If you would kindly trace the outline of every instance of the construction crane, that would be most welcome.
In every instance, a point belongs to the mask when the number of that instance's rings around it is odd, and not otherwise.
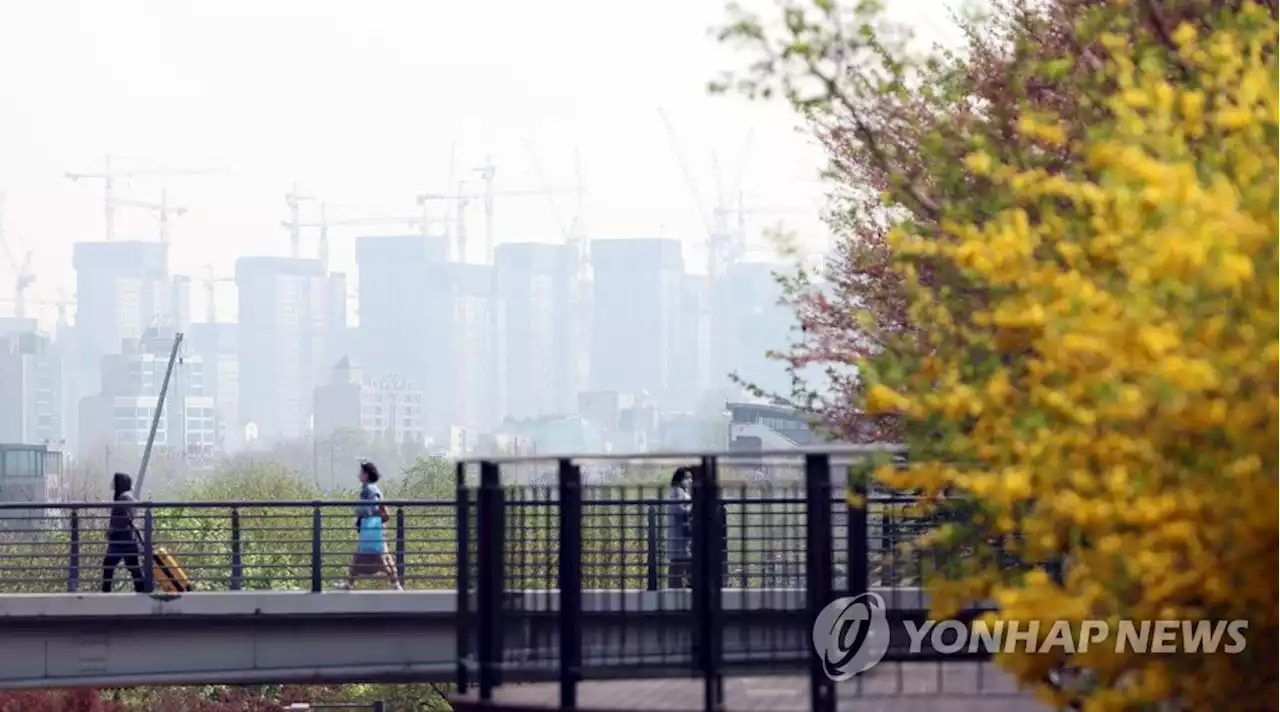
[[[26,310],[26,290],[35,282],[35,277],[31,270],[32,253],[29,249],[24,252],[20,262],[15,256],[6,237],[4,229],[5,205],[5,194],[0,192],[0,247],[3,247],[5,258],[15,275],[13,288],[15,308],[15,315],[19,318],[24,318]]]
[[[66,314],[66,307],[73,305],[73,302],[61,299],[55,300],[23,299],[24,307],[55,307],[57,311],[57,318],[59,323],[63,324],[67,323]],[[0,298],[0,303],[10,303],[15,305],[14,315],[19,317],[17,308],[18,300],[15,298],[7,297],[5,298]]]
[[[235,280],[229,277],[215,277],[212,265],[205,265],[205,276],[203,280],[203,284],[206,297],[206,318],[207,322],[212,324],[217,322],[216,298],[216,287],[217,283],[231,283]]]
[[[401,224],[417,230],[424,236],[428,235],[429,225],[439,223],[443,220],[427,218],[425,215],[410,217],[382,216],[356,217],[329,221],[327,217],[328,203],[321,201],[320,206],[320,218],[318,222],[297,224],[298,228],[319,228],[318,256],[327,271],[329,252],[328,230],[330,227],[387,224]]]
[[[465,217],[465,211],[473,196],[462,195],[462,191],[465,187],[465,180],[458,184],[458,195],[454,196],[431,193],[418,195],[415,200],[422,207],[424,219],[426,217],[428,204],[434,201],[449,200],[455,201],[455,215],[452,223],[456,226],[454,235],[449,236],[446,229],[446,237],[452,237],[456,242],[450,245],[455,250],[454,261],[462,263],[466,261],[466,251],[467,241]],[[449,221],[445,220],[448,226]]]
[[[550,185],[537,154],[536,149],[532,141],[526,138],[524,144],[540,188],[545,191],[550,209],[557,228],[568,243],[573,244],[575,237],[572,232],[573,225],[566,224],[564,220],[554,193],[551,189]]]
[[[735,262],[750,253],[760,251],[760,247],[749,244],[747,237],[746,218],[750,215],[777,215],[794,214],[815,215],[820,213],[822,209],[815,207],[785,206],[761,206],[743,207],[743,196],[740,194],[735,205],[724,209],[724,214],[736,216],[736,232],[737,238],[732,248],[730,260]]]
[[[159,221],[159,237],[161,242],[168,243],[170,239],[170,215],[179,216],[184,215],[188,210],[184,207],[169,205],[167,194],[167,190],[161,190],[160,203],[154,203],[129,199],[110,198],[110,203],[117,206],[138,208],[152,211],[156,213]]]
[[[460,185],[459,194],[447,195],[429,193],[417,196],[418,204],[423,205],[430,201],[457,201],[458,209],[457,219],[458,231],[458,262],[465,262],[467,257],[465,232],[464,209],[473,200],[483,200],[485,214],[485,263],[491,263],[494,245],[493,232],[494,198],[542,195],[563,192],[578,192],[577,188],[556,188],[548,187],[495,191],[493,185],[496,169],[490,157],[486,157],[486,164],[474,170],[480,173],[485,186],[483,193],[462,194]]]
[[[669,117],[665,109],[659,109],[659,113],[691,198],[708,234],[708,277],[714,282],[719,275],[719,249],[727,236],[727,227],[724,223],[725,214],[717,204],[715,211],[708,210],[706,202],[689,166],[680,142]]]
[[[553,217],[567,244],[576,248],[577,256],[578,285],[581,292],[578,296],[579,304],[586,304],[590,287],[589,273],[590,265],[585,229],[584,205],[585,201],[580,159],[576,151],[574,155],[574,165],[576,188],[576,214],[571,222],[566,224],[555,196],[556,192],[551,186],[543,169],[533,142],[526,138],[525,146],[540,186],[547,196]]]
[[[113,169],[111,156],[107,155],[104,162],[104,170],[99,173],[65,173],[65,177],[74,182],[84,179],[102,180],[104,184],[104,213],[105,237],[108,242],[115,239],[115,207],[121,204],[115,197],[115,180],[123,178],[148,177],[166,177],[188,175],[204,175],[212,171],[199,169],[168,169],[120,171]]]
[[[494,199],[493,184],[496,173],[496,168],[490,155],[486,155],[484,165],[472,170],[480,174],[480,179],[484,184],[483,205],[486,218],[485,225],[485,252],[483,264],[491,264],[493,260],[493,250],[494,246],[492,217],[494,205]]]
[[[291,253],[291,257],[298,258],[300,253],[301,228],[305,226],[300,221],[300,207],[303,202],[318,200],[314,197],[300,194],[296,181],[289,192],[285,194],[285,200],[290,212],[290,217],[288,221],[282,222],[282,226],[289,230]]]
[[[708,234],[708,275],[713,280],[720,276],[728,265],[745,253],[745,214],[752,211],[743,209],[741,184],[746,162],[755,132],[749,131],[740,150],[732,188],[728,192],[737,198],[737,206],[730,206],[721,178],[718,153],[712,152],[712,165],[716,183],[716,204],[709,209],[690,168],[681,145],[669,116],[663,108],[659,110],[667,136],[693,202]],[[729,216],[737,214],[736,231],[729,228]]]

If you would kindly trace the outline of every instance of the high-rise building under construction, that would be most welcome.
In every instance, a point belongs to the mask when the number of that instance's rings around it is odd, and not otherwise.
[[[189,315],[175,313],[186,301],[174,298],[176,291],[168,269],[168,243],[149,241],[77,242],[73,252],[73,264],[76,274],[75,363],[71,366],[70,381],[79,398],[96,394],[100,385],[101,363],[105,356],[119,352],[125,339],[139,339],[148,328],[163,322],[178,324],[189,322]],[[75,419],[68,419],[68,440],[80,448],[91,444],[79,441]]]
[[[591,338],[591,390],[646,394],[667,407],[684,408],[691,406],[697,395],[696,387],[691,387],[698,369],[696,329],[691,329],[688,314],[690,291],[684,269],[681,244],[676,239],[598,239],[591,244],[594,273]]]
[[[424,386],[429,349],[438,348],[439,334],[429,332],[427,304],[428,287],[426,277],[428,266],[447,261],[447,240],[442,236],[411,235],[365,236],[356,239],[356,260],[358,269],[359,337],[358,366],[375,379],[404,378],[420,389]]]
[[[320,259],[265,257],[243,257],[236,261],[235,278],[239,294],[239,326],[240,428],[252,424],[257,438],[266,442],[303,436],[310,432],[315,389],[342,354],[336,353],[335,342],[345,334],[345,276],[325,273]]]
[[[516,419],[575,413],[578,388],[577,373],[579,340],[578,318],[578,251],[575,246],[540,243],[508,243],[497,247],[495,253],[495,288],[504,314],[505,332],[503,360],[506,380],[505,414]]]

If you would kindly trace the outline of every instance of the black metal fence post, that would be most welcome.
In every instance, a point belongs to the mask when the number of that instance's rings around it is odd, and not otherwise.
[[[658,523],[657,506],[651,505],[647,508],[646,517],[646,589],[650,591],[658,590],[661,551],[659,545],[658,539],[660,535]]]
[[[455,469],[456,487],[456,507],[457,551],[456,555],[457,567],[457,603],[456,628],[455,632],[457,649],[457,687],[459,693],[465,693],[469,686],[468,664],[467,659],[470,655],[471,632],[470,599],[471,595],[470,558],[470,492],[466,484],[466,463],[458,462]]]
[[[311,591],[317,593],[322,591],[323,585],[322,527],[322,511],[319,505],[313,506],[311,541]]]
[[[230,590],[237,591],[242,590],[243,580],[242,537],[239,507],[232,507],[230,512],[231,538]]]
[[[395,516],[395,563],[397,574],[397,579],[403,584],[405,579],[406,553],[405,513],[403,507],[398,507]]]
[[[580,468],[566,458],[559,461],[559,564],[558,568],[560,644],[560,709],[574,709],[577,701],[577,684],[581,676],[582,606],[581,594],[582,582],[582,549],[581,534],[582,524],[581,477]]]
[[[869,526],[867,504],[870,488],[862,477],[850,483],[850,492],[858,503],[848,505],[846,517],[846,543],[847,565],[846,596],[856,596],[866,593],[870,590],[869,549]],[[882,527],[886,525],[882,515]],[[892,544],[884,544],[887,549]]]
[[[72,508],[70,514],[69,531],[69,549],[67,591],[73,593],[78,592],[80,560],[80,529],[79,512],[77,508]]]
[[[478,643],[480,700],[491,701],[493,689],[500,683],[499,669],[502,653],[502,612],[504,592],[504,517],[499,467],[492,461],[484,461],[480,463],[481,478],[477,508],[479,596],[478,615],[479,639]]]
[[[152,593],[154,584],[154,547],[153,543],[154,515],[152,507],[147,503],[144,513],[143,548],[141,565],[145,590],[148,593]]]
[[[829,455],[824,454],[810,454],[805,456],[806,506],[806,567],[805,574],[808,621],[812,624],[832,598],[833,543],[832,521],[831,472]],[[809,663],[811,704],[813,712],[834,712],[836,705],[834,683],[826,674],[822,662],[816,654],[810,654]]]
[[[723,675],[720,649],[723,635],[721,569],[719,560],[722,556],[719,521],[720,499],[717,478],[717,461],[714,456],[703,457],[694,479],[693,504],[694,519],[693,566],[692,570],[695,629],[694,641],[697,667],[702,672],[704,681],[704,709],[710,711],[723,709]]]

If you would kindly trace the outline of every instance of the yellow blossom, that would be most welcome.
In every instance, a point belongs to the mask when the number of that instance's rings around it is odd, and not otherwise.
[[[1110,97],[1096,97],[1112,113],[1077,146],[1083,171],[1048,172],[986,151],[967,154],[964,166],[974,174],[999,176],[999,208],[975,210],[972,224],[952,216],[932,251],[906,238],[894,243],[900,269],[916,277],[934,260],[949,262],[983,298],[979,304],[909,282],[913,318],[926,315],[928,355],[919,368],[869,389],[868,410],[907,413],[939,433],[907,472],[891,474],[893,487],[964,496],[981,506],[981,523],[954,565],[928,583],[950,607],[994,599],[1002,616],[1031,620],[1136,619],[1189,616],[1247,620],[1251,657],[1124,656],[1103,645],[1087,654],[1087,666],[1104,680],[1125,680],[1087,694],[1087,709],[1134,709],[1160,702],[1201,710],[1274,704],[1274,685],[1248,687],[1249,699],[1232,698],[1240,683],[1277,667],[1277,560],[1280,385],[1278,156],[1277,25],[1267,8],[1245,2],[1220,22],[1178,25],[1172,34],[1176,55],[1144,34],[1116,31],[1091,39],[1106,49]],[[1071,119],[1027,114],[1016,123],[1020,133],[1043,145],[1065,145]],[[1061,581],[1038,569],[1010,577],[996,554],[1034,562],[1058,550],[1066,553]],[[1053,657],[1011,654],[999,661],[1031,686],[1040,685]],[[938,547],[960,535],[956,529],[928,544]]]

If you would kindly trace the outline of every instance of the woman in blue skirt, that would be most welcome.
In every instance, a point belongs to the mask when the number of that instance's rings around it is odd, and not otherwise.
[[[356,508],[356,526],[359,534],[357,551],[346,580],[338,585],[339,589],[350,590],[358,577],[384,574],[394,590],[402,590],[394,560],[388,552],[384,534],[384,525],[390,518],[385,506],[380,504],[382,495],[377,485],[380,473],[372,462],[361,462],[359,476],[362,483],[360,494],[361,505]]]

